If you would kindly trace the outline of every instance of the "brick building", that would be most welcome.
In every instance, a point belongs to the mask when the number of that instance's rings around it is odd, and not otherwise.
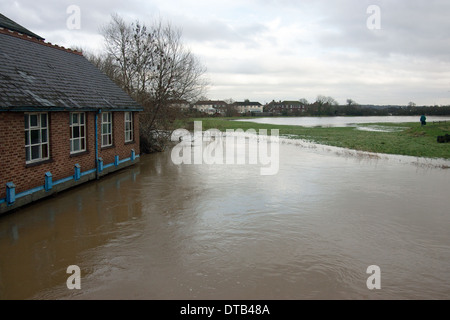
[[[233,104],[238,112],[242,114],[249,113],[259,113],[263,112],[263,106],[258,102],[253,102],[246,100],[242,102],[234,102]]]
[[[0,214],[54,193],[93,179],[135,163],[139,160],[139,112],[143,109],[120,88],[78,52],[44,42],[44,39],[4,16],[0,15]]]
[[[286,101],[286,100],[281,102],[281,101],[277,102],[273,101],[267,105],[265,109],[266,109],[267,112],[282,113],[292,114],[292,113],[296,114],[300,114],[306,112],[307,110],[307,106],[305,102],[297,101]]]

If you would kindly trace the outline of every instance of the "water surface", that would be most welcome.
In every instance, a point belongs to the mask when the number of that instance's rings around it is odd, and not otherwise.
[[[406,157],[375,155],[335,148],[291,142],[280,144],[280,168],[277,175],[260,176],[260,165],[173,165],[169,152],[142,156],[140,164],[42,201],[0,218],[0,299],[448,299],[450,292],[450,170],[441,167],[450,163]],[[66,285],[68,265],[79,265],[81,273],[81,290],[69,290]],[[381,270],[381,290],[368,290],[366,268],[377,264]]]

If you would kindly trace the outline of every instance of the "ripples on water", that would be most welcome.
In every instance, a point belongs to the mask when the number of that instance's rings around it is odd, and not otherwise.
[[[447,299],[450,291],[450,258],[449,171],[433,165],[433,161],[425,161],[426,167],[412,163],[421,160],[405,157],[377,156],[334,148],[290,142],[280,144],[280,171],[274,176],[260,176],[259,165],[172,165],[169,152],[144,156],[138,165],[43,201],[0,219],[0,247],[2,254],[0,269],[0,298],[34,298],[55,299],[78,298],[123,299],[414,299]],[[72,264],[78,264],[82,271],[82,290],[72,292],[66,288],[66,267]],[[378,265],[381,269],[381,291],[367,290],[368,265]]]

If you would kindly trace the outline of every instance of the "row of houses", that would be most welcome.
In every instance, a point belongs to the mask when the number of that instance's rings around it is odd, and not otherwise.
[[[252,102],[247,100],[242,102],[235,102],[230,104],[224,101],[220,100],[201,100],[196,102],[191,105],[186,100],[173,102],[172,106],[178,107],[186,110],[191,108],[200,112],[206,113],[211,115],[216,114],[220,114],[224,115],[231,110],[243,114],[250,112],[263,112],[263,106],[258,102]]]
[[[241,114],[270,112],[271,113],[294,112],[300,112],[298,113],[306,112],[307,108],[306,104],[299,101],[273,101],[265,105],[258,102],[247,101],[230,103],[220,100],[204,100],[198,101],[191,105],[186,100],[174,102],[172,105],[181,109],[187,110],[191,108],[200,112],[206,113],[211,115],[218,114],[224,115],[228,113],[233,112]]]
[[[139,161],[139,113],[143,109],[117,85],[78,52],[45,42],[43,38],[1,14],[0,16],[0,213],[4,213],[36,200],[134,164]]]

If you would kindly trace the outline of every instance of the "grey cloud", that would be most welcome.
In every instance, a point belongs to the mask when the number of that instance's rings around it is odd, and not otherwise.
[[[255,46],[258,44],[254,39],[263,33],[268,29],[265,26],[259,23],[246,24],[238,26],[232,26],[222,21],[217,20],[201,21],[192,21],[184,19],[177,19],[178,26],[182,28],[184,38],[189,41],[198,42],[223,43],[227,43],[228,47],[232,43],[242,43],[251,46]]]
[[[0,12],[54,43],[64,45],[87,43],[100,46],[99,27],[109,22],[111,13],[117,12],[127,21],[133,22],[137,19],[149,25],[160,16],[182,30],[183,40],[194,52],[202,57],[210,75],[216,82],[211,91],[211,98],[248,98],[265,100],[306,98],[310,100],[321,94],[330,95],[342,102],[348,97],[362,103],[394,103],[412,100],[417,92],[423,92],[418,96],[417,103],[432,103],[437,91],[442,91],[448,101],[448,91],[441,83],[449,84],[450,42],[450,21],[448,17],[450,2],[443,0],[303,0],[278,0],[220,1],[218,10],[216,5],[201,3],[193,6],[188,0],[176,2],[103,0],[99,1],[85,0],[49,1],[16,0],[0,2]],[[68,32],[66,25],[68,16],[66,9],[71,3],[81,8],[81,30]],[[366,11],[369,5],[379,5],[381,10],[381,30],[369,30],[366,25],[368,15]],[[165,10],[162,14],[157,6]],[[226,93],[220,94],[219,89]]]
[[[333,11],[324,11],[325,16],[324,23],[326,27],[321,33],[318,40],[321,46],[326,46],[331,49],[336,48],[351,48],[364,52],[374,52],[385,57],[391,54],[400,54],[416,56],[427,56],[446,60],[450,59],[447,53],[450,49],[449,35],[450,23],[448,16],[450,9],[450,3],[445,1],[419,1],[368,1],[364,2],[342,1],[343,6],[335,7]],[[368,30],[366,23],[370,15],[365,11],[370,3],[380,6],[381,18],[381,30]]]

